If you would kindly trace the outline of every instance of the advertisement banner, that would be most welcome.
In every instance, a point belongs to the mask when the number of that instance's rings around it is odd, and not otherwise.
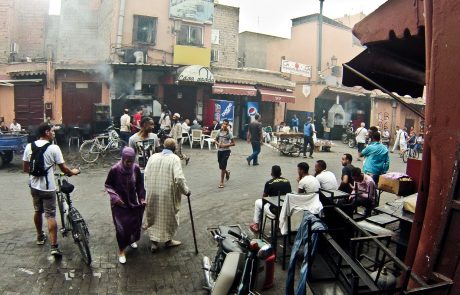
[[[259,102],[247,102],[247,117],[252,121],[255,115],[255,114],[259,113]]]
[[[281,67],[281,72],[286,73],[302,76],[306,77],[311,78],[312,68],[312,66],[286,60],[282,60]]]
[[[214,119],[220,123],[225,119],[229,120],[229,122],[233,123],[234,119],[234,102],[232,101],[219,100],[215,100],[214,113]]]
[[[214,6],[214,0],[170,0],[170,18],[175,18],[179,19],[190,20],[202,23],[207,23],[212,24],[213,20]]]

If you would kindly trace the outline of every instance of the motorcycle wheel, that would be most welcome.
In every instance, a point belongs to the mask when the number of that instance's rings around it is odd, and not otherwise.
[[[349,139],[348,141],[348,145],[350,148],[354,148],[356,145],[356,141],[353,139]]]
[[[292,149],[291,153],[290,153],[292,156],[299,157],[301,153],[301,148],[297,146],[294,146]]]
[[[348,138],[347,134],[342,134],[342,143],[344,144],[348,144],[349,141]]]

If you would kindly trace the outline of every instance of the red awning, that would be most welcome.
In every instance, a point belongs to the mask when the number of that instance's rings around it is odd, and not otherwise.
[[[259,88],[259,91],[261,95],[262,101],[277,102],[291,103],[295,103],[295,97],[293,93],[291,92],[275,89],[263,88]]]
[[[253,87],[255,86],[247,85],[233,84],[219,83],[215,83],[212,87],[212,93],[215,94],[225,94],[229,95],[248,96],[256,96],[257,92],[257,90]]]

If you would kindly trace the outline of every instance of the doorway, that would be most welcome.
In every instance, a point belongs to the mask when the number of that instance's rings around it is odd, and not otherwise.
[[[16,85],[14,88],[14,93],[15,115],[16,121],[20,124],[25,128],[28,126],[38,125],[44,122],[44,113],[43,90],[43,85]]]
[[[67,82],[62,84],[62,119],[64,124],[87,124],[91,123],[93,119],[94,105],[96,103],[101,103],[102,99],[102,84],[93,82]]]

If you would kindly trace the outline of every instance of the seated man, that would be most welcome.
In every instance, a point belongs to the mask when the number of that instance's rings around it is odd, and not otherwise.
[[[324,160],[318,160],[315,165],[315,176],[317,180],[318,180],[320,184],[320,188],[327,190],[335,190],[339,187],[338,186],[337,180],[334,174],[330,171],[326,170],[327,166]]]
[[[375,205],[376,190],[376,186],[374,181],[372,177],[366,174],[363,174],[360,168],[354,167],[351,172],[352,178],[354,182],[354,189],[350,197],[350,199],[354,201],[355,206],[361,206],[365,207],[365,215],[368,216],[372,213],[371,212]]]
[[[351,154],[345,153],[342,157],[341,162],[343,167],[342,169],[342,173],[341,182],[339,188],[339,190],[343,191],[347,193],[351,193],[353,189],[354,183],[351,174],[351,172],[354,167],[352,164],[352,159],[353,159]]]
[[[281,168],[277,165],[273,165],[271,171],[272,180],[267,181],[264,188],[263,197],[272,196],[284,195],[292,192],[291,186],[289,180],[285,179],[286,178],[281,177]],[[258,234],[260,227],[259,222],[261,217],[262,211],[262,203],[263,205],[262,199],[258,199],[255,203],[254,218],[254,222],[250,226],[251,231]],[[266,204],[265,206],[267,209],[270,208],[270,204]]]

